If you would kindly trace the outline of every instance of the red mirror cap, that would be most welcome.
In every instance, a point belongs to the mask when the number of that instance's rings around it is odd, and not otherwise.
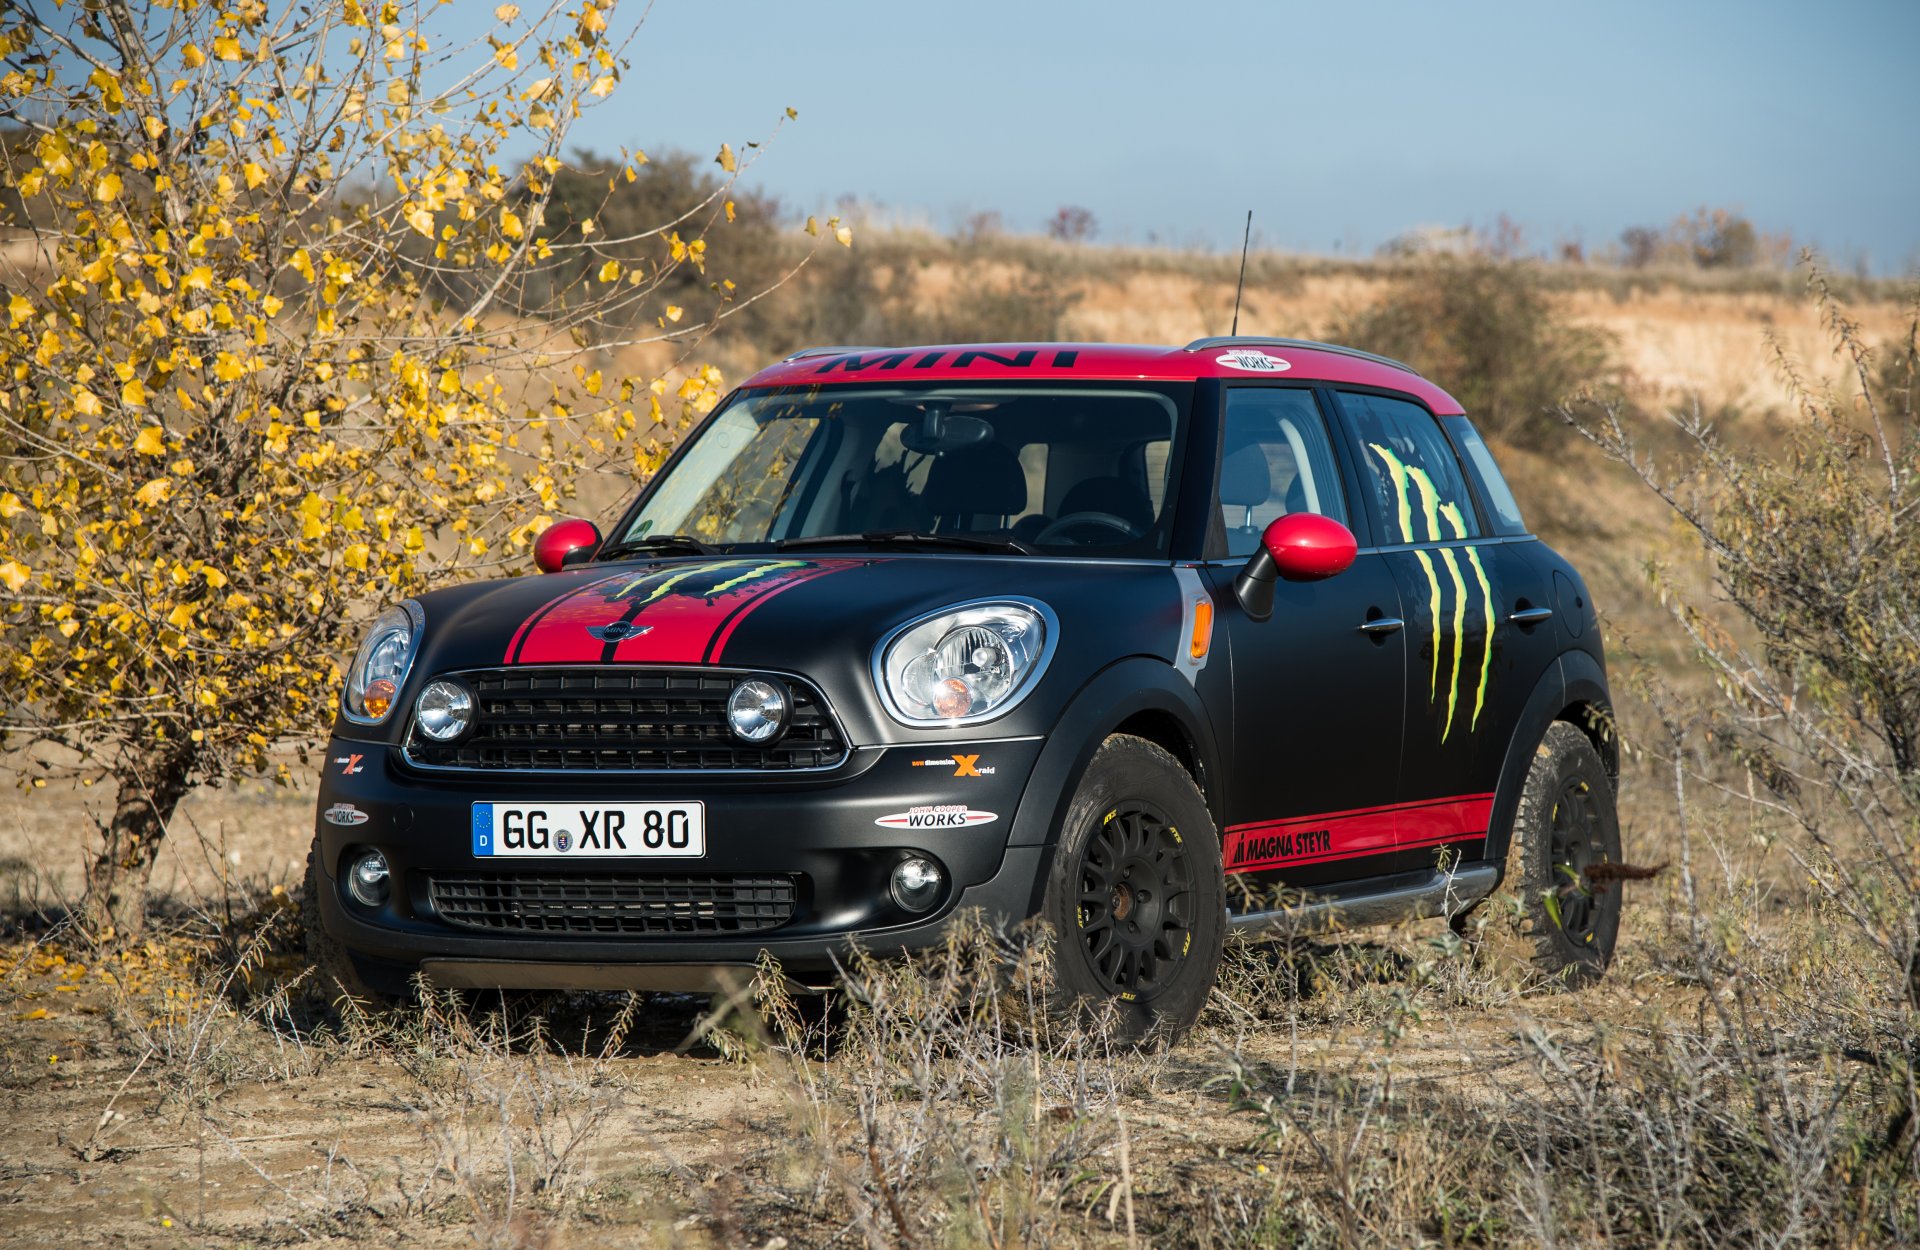
[[[1264,530],[1263,543],[1284,578],[1299,581],[1318,580],[1334,576],[1351,566],[1357,555],[1357,539],[1346,526],[1331,518],[1311,513],[1292,513],[1275,520]]]
[[[562,570],[568,556],[577,551],[597,549],[601,542],[601,534],[592,522],[581,519],[565,519],[552,524],[535,539],[534,556],[537,567],[544,573],[553,573]]]

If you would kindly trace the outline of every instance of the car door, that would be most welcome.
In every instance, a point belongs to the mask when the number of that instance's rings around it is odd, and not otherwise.
[[[1278,582],[1272,616],[1263,622],[1247,618],[1233,592],[1233,578],[1258,546],[1266,524],[1289,512],[1315,512],[1355,525],[1347,499],[1354,489],[1314,390],[1299,386],[1234,385],[1225,391],[1212,553],[1206,572],[1230,653],[1232,712],[1223,842],[1226,870],[1255,886],[1307,886],[1371,874],[1376,860],[1394,854],[1396,832],[1390,809],[1399,787],[1398,767],[1404,706],[1404,642],[1395,577],[1380,555],[1362,553],[1348,570],[1321,582]]]
[[[1342,389],[1336,397],[1352,458],[1361,468],[1363,504],[1380,542],[1379,553],[1397,584],[1406,624],[1405,732],[1397,798],[1397,869],[1432,866],[1444,853],[1479,859],[1515,713],[1523,654],[1552,639],[1524,614],[1533,602],[1522,572],[1505,539],[1490,532],[1451,441],[1433,413],[1409,397]],[[1516,641],[1516,628],[1530,635]]]

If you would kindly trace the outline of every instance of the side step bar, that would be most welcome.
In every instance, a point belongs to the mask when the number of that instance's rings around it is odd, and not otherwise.
[[[1305,897],[1298,905],[1228,916],[1228,928],[1238,936],[1249,937],[1272,931],[1290,934],[1316,933],[1394,923],[1405,920],[1456,914],[1491,894],[1499,881],[1499,869],[1493,864],[1473,864],[1450,873],[1432,872],[1426,881],[1415,881],[1376,892],[1338,898]]]

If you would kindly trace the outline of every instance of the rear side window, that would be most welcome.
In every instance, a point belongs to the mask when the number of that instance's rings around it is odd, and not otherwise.
[[[1432,414],[1414,402],[1369,394],[1341,392],[1338,399],[1356,436],[1364,467],[1363,478],[1371,487],[1369,504],[1384,545],[1436,542],[1480,536],[1478,518],[1459,463],[1448,438]]]
[[[1326,428],[1311,391],[1302,389],[1240,387],[1227,391],[1219,499],[1228,556],[1244,557],[1256,550],[1266,526],[1281,515],[1311,511],[1346,523],[1347,513]]]
[[[1523,535],[1528,532],[1518,504],[1488,448],[1468,418],[1456,415],[1443,418],[1443,422],[1461,450],[1489,508],[1494,530],[1501,535]]]

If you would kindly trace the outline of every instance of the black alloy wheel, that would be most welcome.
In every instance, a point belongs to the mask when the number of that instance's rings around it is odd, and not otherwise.
[[[1042,914],[1057,936],[1054,965],[1057,1006],[1075,1011],[1088,1004],[1113,1004],[1117,1035],[1130,1041],[1182,1035],[1198,1018],[1216,977],[1225,929],[1224,889],[1218,835],[1213,817],[1191,774],[1165,748],[1144,739],[1117,734],[1104,740],[1087,766],[1067,808],[1050,864]]]
[[[1079,939],[1106,990],[1127,1000],[1150,1001],[1178,976],[1193,947],[1196,871],[1185,839],[1164,811],[1146,800],[1131,800],[1106,813],[1086,842],[1081,855],[1078,905]]]

